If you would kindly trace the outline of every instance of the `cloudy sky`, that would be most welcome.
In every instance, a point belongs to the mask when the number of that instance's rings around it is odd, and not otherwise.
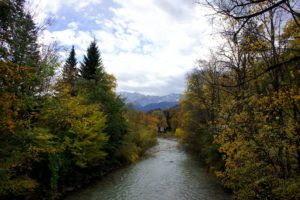
[[[171,93],[182,93],[185,87],[185,74],[195,67],[197,59],[206,59],[209,54],[209,49],[217,45],[216,32],[207,15],[210,11],[193,2],[196,0],[83,0],[30,0],[30,8],[35,11],[36,21],[40,23],[50,16],[54,22],[46,31],[45,29],[42,40],[45,43],[56,41],[61,45],[68,48],[72,45],[75,45],[78,60],[81,60],[90,42],[95,38],[102,54],[102,58],[107,72],[112,74],[117,77],[118,86],[117,91],[137,92],[145,94],[165,95]]]

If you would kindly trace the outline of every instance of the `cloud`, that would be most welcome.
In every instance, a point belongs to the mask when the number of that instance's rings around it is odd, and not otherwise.
[[[40,24],[44,22],[48,17],[56,17],[59,11],[60,10],[64,7],[66,8],[70,8],[75,11],[78,12],[82,11],[85,8],[89,6],[94,6],[102,4],[102,0],[83,0],[85,1],[79,0],[28,0],[27,2],[29,11],[30,10],[34,13],[35,19],[38,24]]]
[[[59,30],[48,30],[44,33],[46,40],[54,39],[58,41],[63,45],[69,46],[75,44],[80,60],[91,40],[95,37],[101,50],[104,63],[107,71],[113,74],[118,78],[118,91],[128,91],[162,95],[174,92],[181,93],[184,89],[185,83],[184,78],[186,73],[196,66],[195,61],[200,58],[204,59],[208,57],[210,48],[215,48],[219,39],[215,37],[213,28],[205,15],[210,11],[192,2],[195,0],[145,0],[141,1],[131,0],[115,0],[105,1],[89,0],[79,6],[78,6],[85,15],[76,11],[72,12],[72,17],[65,16],[66,21],[64,26],[61,21]],[[42,0],[46,6],[50,1],[58,4],[46,11],[56,13],[60,18],[64,12],[63,4],[71,7],[75,1],[79,5],[80,1],[65,0],[64,2],[56,0]]]
[[[75,22],[72,22],[68,24],[68,27],[74,30],[77,30],[79,25],[79,24]]]

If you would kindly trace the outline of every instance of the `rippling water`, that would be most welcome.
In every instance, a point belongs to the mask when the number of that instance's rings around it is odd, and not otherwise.
[[[214,177],[206,173],[204,169],[186,153],[176,148],[177,142],[173,140],[159,139],[159,144],[148,152],[148,156],[144,159],[126,168],[118,170],[102,179],[100,182],[82,191],[75,193],[67,198],[67,200],[221,200],[230,199],[230,198],[217,183]]]

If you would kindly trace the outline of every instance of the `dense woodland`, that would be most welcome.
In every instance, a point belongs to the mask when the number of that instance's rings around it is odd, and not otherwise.
[[[125,106],[122,99],[114,92],[116,87],[116,79],[105,71],[96,41],[92,41],[82,62],[78,63],[76,57],[76,50],[72,48],[66,61],[62,64],[55,45],[46,46],[37,42],[42,29],[35,24],[30,13],[24,10],[24,0],[0,1],[0,134],[0,199],[27,199],[56,198],[68,191],[82,186],[114,169],[126,164],[137,160],[145,150],[156,143],[156,132],[157,120],[152,115],[139,112]],[[63,74],[57,77],[57,71],[63,65]]]
[[[299,1],[285,0],[264,0],[260,1],[240,0],[235,1],[217,0],[208,0],[200,3],[213,9],[216,17],[221,17],[224,30],[221,34],[224,41],[217,50],[213,50],[210,59],[206,61],[199,61],[199,67],[188,75],[185,95],[181,102],[180,125],[175,132],[181,142],[197,155],[208,167],[209,171],[214,171],[225,187],[232,191],[235,199],[282,199],[287,200],[300,199],[300,89],[300,24]]]
[[[76,49],[72,47],[66,60],[62,62],[55,44],[46,46],[37,42],[43,28],[35,24],[31,14],[24,9],[25,0],[0,1],[0,171],[0,199],[52,199],[59,198],[68,191],[82,186],[120,166],[136,161],[147,149],[155,144],[157,134],[162,126],[164,131],[173,131],[179,139],[180,143],[195,154],[207,167],[208,171],[216,174],[222,184],[232,192],[235,199],[282,199],[287,200],[300,199],[300,25],[299,0],[238,0],[234,1],[220,0],[201,1],[199,6],[207,6],[215,11],[215,16],[222,19],[222,42],[219,48],[212,50],[210,60],[199,60],[199,67],[187,75],[187,88],[179,106],[164,111],[158,110],[147,113],[139,112],[129,105],[125,105],[123,100],[115,93],[116,83],[115,77],[105,71],[97,41],[91,41],[82,62],[77,62]],[[62,74],[58,73],[62,67]]]

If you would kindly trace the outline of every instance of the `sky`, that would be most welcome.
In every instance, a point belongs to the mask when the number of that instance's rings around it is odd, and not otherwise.
[[[166,95],[172,93],[181,93],[185,90],[186,74],[196,67],[198,59],[208,59],[210,50],[216,47],[218,41],[216,31],[208,15],[210,11],[198,4],[193,0],[80,0],[29,0],[29,5],[34,14],[36,22],[40,24],[50,17],[52,22],[42,34],[40,41],[45,44],[55,42],[69,50],[74,44],[78,60],[81,61],[90,42],[95,38],[99,47],[106,72],[114,75],[117,79],[117,91],[135,92],[152,95]],[[65,50],[60,52],[63,61],[68,54]]]

